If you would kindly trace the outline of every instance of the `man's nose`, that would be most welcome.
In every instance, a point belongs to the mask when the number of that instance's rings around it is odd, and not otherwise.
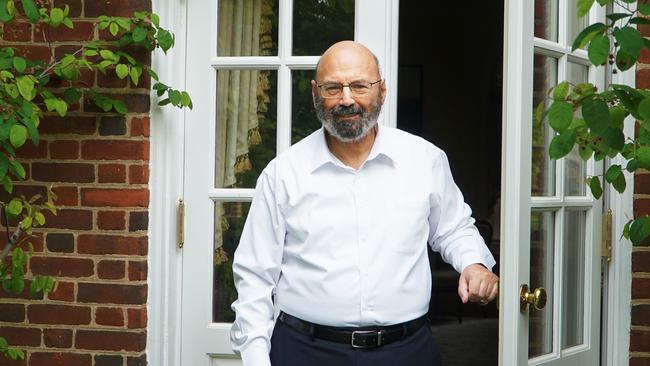
[[[356,102],[355,101],[352,96],[352,93],[349,87],[350,86],[344,86],[342,90],[342,94],[340,99],[339,102],[340,105],[348,106],[352,105]]]

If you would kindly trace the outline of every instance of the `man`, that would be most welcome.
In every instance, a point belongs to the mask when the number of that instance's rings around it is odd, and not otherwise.
[[[378,126],[377,121],[386,93],[386,85],[380,74],[377,59],[367,48],[357,42],[345,41],[334,44],[321,56],[312,85],[312,94],[317,115],[324,127],[301,141],[269,163],[258,179],[256,191],[234,260],[233,269],[239,298],[232,304],[237,316],[231,334],[233,349],[240,354],[245,366],[396,365],[439,365],[439,355],[425,319],[430,297],[431,281],[426,247],[427,242],[461,273],[458,289],[462,301],[490,301],[496,297],[498,278],[489,269],[496,263],[473,225],[470,210],[452,179],[447,160],[443,152],[423,139],[395,129]],[[274,328],[274,303],[280,312]]]

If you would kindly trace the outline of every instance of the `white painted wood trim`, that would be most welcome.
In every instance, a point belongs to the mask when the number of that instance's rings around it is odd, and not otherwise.
[[[170,366],[180,365],[181,276],[182,262],[176,243],[176,206],[183,193],[183,148],[185,115],[183,111],[172,107],[161,108],[157,106],[157,99],[152,93],[150,153],[150,171],[149,244],[147,284],[148,288],[147,311],[148,315],[146,348],[149,365]],[[175,47],[166,55],[160,51],[155,52],[152,59],[152,65],[163,82],[181,89],[185,86],[186,44],[186,0],[157,0],[152,3],[153,11],[159,15],[163,26],[171,30],[176,36]]]

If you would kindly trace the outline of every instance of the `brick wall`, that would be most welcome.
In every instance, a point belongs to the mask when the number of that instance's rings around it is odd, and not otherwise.
[[[59,366],[138,366],[146,364],[146,325],[148,228],[149,94],[147,81],[138,88],[131,87],[130,81],[85,72],[82,81],[88,85],[95,85],[111,96],[125,101],[131,112],[125,117],[114,114],[98,116],[97,108],[86,100],[74,107],[66,117],[47,116],[41,125],[42,141],[37,148],[29,143],[18,151],[27,171],[28,180],[15,189],[16,193],[27,195],[44,192],[45,186],[52,185],[59,198],[57,203],[61,208],[57,217],[47,216],[47,228],[37,234],[36,253],[29,264],[29,274],[53,275],[58,281],[58,289],[44,298],[29,301],[27,292],[20,297],[0,293],[0,335],[27,351],[25,362],[14,362],[0,356],[0,365]],[[94,30],[93,22],[98,15],[129,16],[134,11],[151,9],[151,1],[125,0],[53,0],[57,5],[69,4],[75,26],[74,31],[63,27],[48,33],[27,23],[15,23],[4,27],[1,44],[14,46],[23,55],[45,59],[75,50],[80,41],[107,36]],[[140,58],[148,62],[148,54],[141,52]],[[44,38],[52,41],[50,49]]]

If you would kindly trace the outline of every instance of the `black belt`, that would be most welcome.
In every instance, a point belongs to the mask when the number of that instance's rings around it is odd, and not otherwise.
[[[302,333],[321,339],[350,345],[354,348],[374,348],[389,344],[396,341],[401,340],[414,333],[427,323],[426,315],[410,321],[398,324],[386,326],[379,326],[356,328],[346,328],[320,325],[308,322],[288,314],[281,312],[278,319],[285,324]]]

